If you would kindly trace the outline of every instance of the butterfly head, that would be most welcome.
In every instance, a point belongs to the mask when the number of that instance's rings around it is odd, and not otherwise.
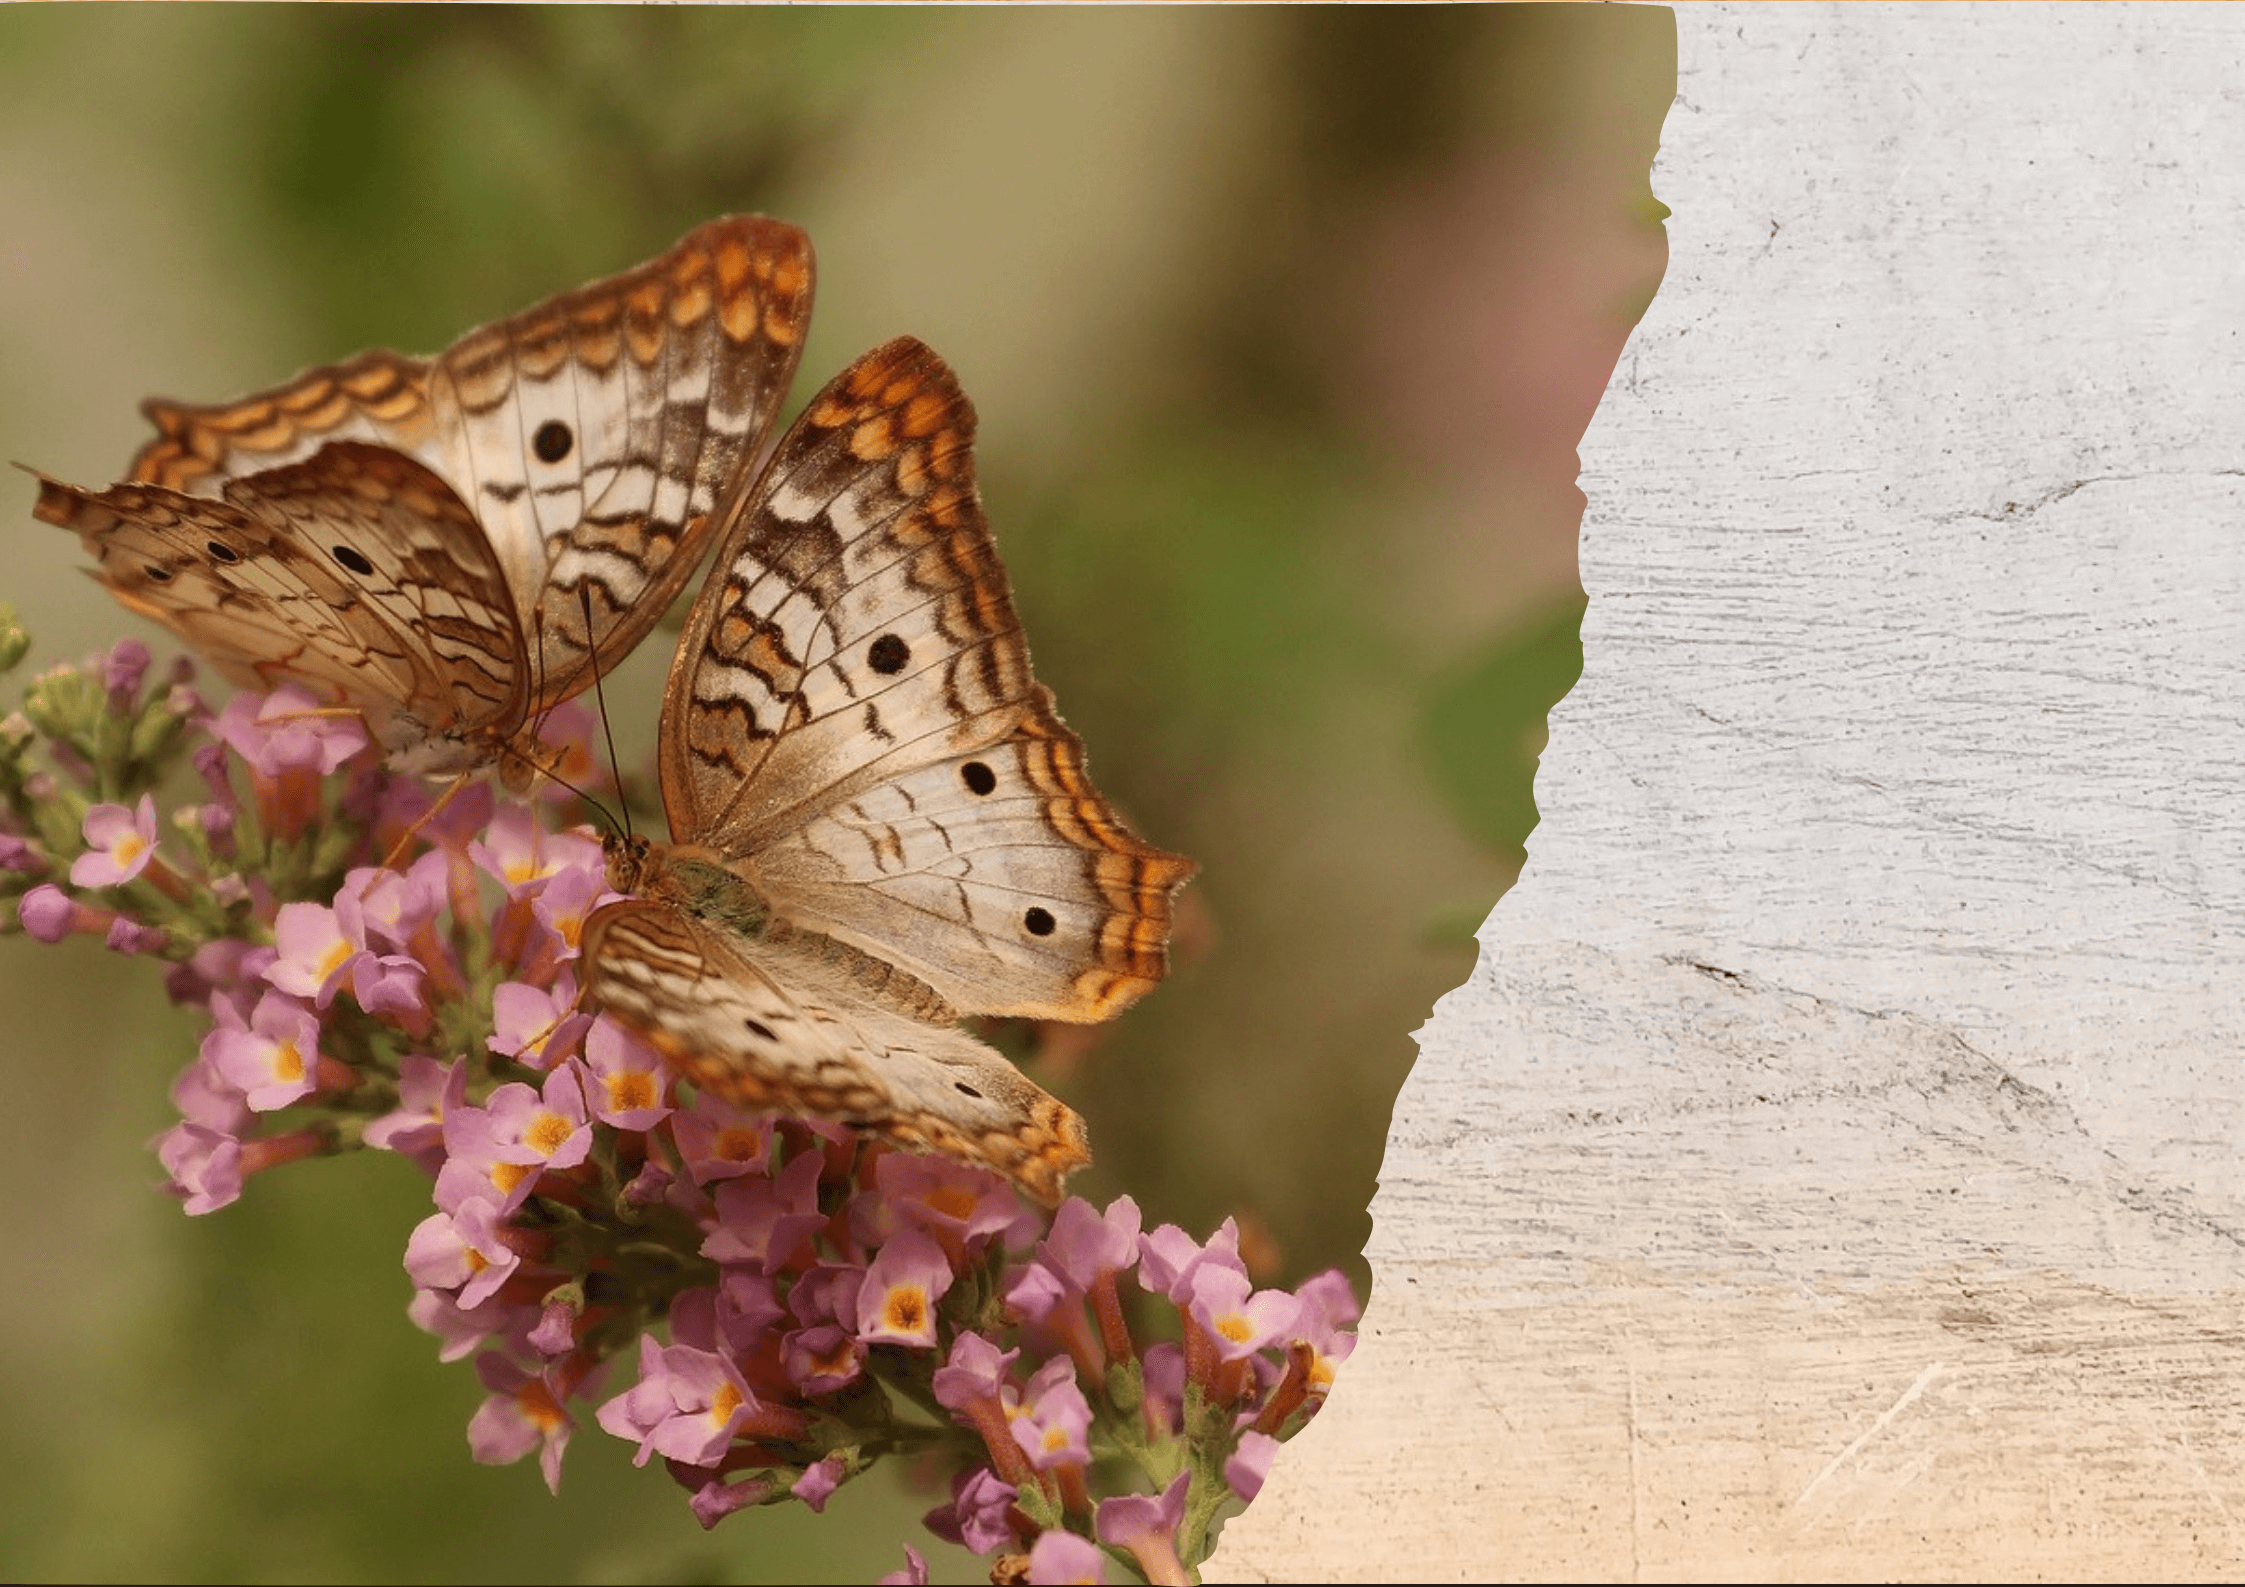
[[[653,866],[651,845],[647,838],[611,829],[602,839],[608,884],[614,891],[635,895],[643,892]]]

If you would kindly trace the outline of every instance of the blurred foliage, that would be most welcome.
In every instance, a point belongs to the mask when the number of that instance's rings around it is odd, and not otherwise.
[[[822,294],[798,400],[865,344],[906,329],[935,341],[981,405],[984,488],[1037,658],[1109,794],[1151,839],[1199,859],[1171,983],[1046,1071],[1090,1121],[1099,1164],[1074,1187],[1098,1200],[1122,1191],[1197,1232],[1250,1208],[1275,1244],[1278,1279],[1342,1263],[1358,1281],[1386,1121],[1431,1003],[1469,972],[1459,907],[1508,887],[1526,852],[1540,721],[1578,669],[1573,444],[1659,274],[1663,245],[1647,172],[1675,75],[1668,14],[1637,7],[1064,8],[12,7],[0,11],[0,199],[15,302],[0,311],[0,451],[55,470],[119,465],[140,436],[137,395],[214,400],[373,344],[429,352],[473,324],[649,255],[715,212],[758,208],[803,222],[821,246]],[[30,1251],[9,1325],[0,1570],[17,1579],[864,1580],[896,1566],[930,1496],[847,1488],[827,1516],[761,1511],[699,1536],[675,1487],[596,1430],[577,1438],[558,1503],[531,1469],[472,1466],[461,1433],[479,1387],[405,1322],[401,1248],[427,1197],[394,1160],[315,1164],[257,1181],[239,1206],[191,1223],[155,1193],[141,1143],[168,1119],[164,1089],[193,1044],[142,964],[11,941],[0,956],[15,1031],[9,1186]],[[75,543],[24,520],[9,588],[51,660],[134,629],[74,574]],[[647,752],[667,643],[644,645],[607,691],[627,757]]]
[[[1531,782],[1544,744],[1546,715],[1580,677],[1583,658],[1579,632],[1585,604],[1579,600],[1561,604],[1540,618],[1506,630],[1428,694],[1420,722],[1422,741],[1451,809],[1466,829],[1489,847],[1525,859],[1525,838],[1538,820]]]

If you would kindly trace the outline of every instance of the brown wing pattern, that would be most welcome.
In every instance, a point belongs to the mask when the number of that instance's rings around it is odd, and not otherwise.
[[[341,441],[296,464],[228,480],[217,500],[141,483],[93,493],[42,478],[36,516],[79,532],[97,561],[97,575],[128,607],[172,628],[238,684],[265,689],[297,680],[359,708],[386,747],[439,760],[487,756],[481,741],[513,734],[527,708],[520,638],[504,578],[466,508],[446,482],[401,452]]]
[[[1049,1206],[1058,1201],[1064,1176],[1091,1160],[1081,1118],[1024,1077],[997,1052],[954,1027],[907,1013],[867,995],[829,955],[798,940],[752,941],[711,927],[665,902],[628,901],[604,906],[587,921],[583,935],[583,1001],[639,1034],[688,1080],[738,1105],[836,1120],[1006,1175]]]
[[[1115,1014],[1164,974],[1171,897],[1194,867],[1135,838],[1087,779],[1081,746],[1034,679],[1008,586],[979,503],[972,466],[973,408],[934,352],[906,337],[862,357],[815,398],[776,453],[748,511],[725,543],[683,638],[665,696],[663,782],[674,834],[735,861],[782,917],[903,965],[965,1011],[1088,1020]]]
[[[762,216],[732,216],[703,225],[657,259],[469,333],[432,362],[376,350],[229,403],[201,407],[157,400],[143,406],[159,434],[134,457],[129,480],[198,496],[218,496],[228,481],[304,460],[334,441],[360,441],[404,451],[451,485],[494,550],[527,651],[533,715],[588,686],[593,655],[613,664],[657,623],[741,493],[790,382],[808,322],[813,286],[812,250],[800,229]]]
[[[611,663],[645,637],[697,566],[706,546],[748,483],[755,457],[791,382],[810,313],[814,266],[808,240],[797,228],[761,217],[732,217],[698,228],[669,253],[626,274],[568,294],[464,338],[438,361],[431,383],[440,432],[462,437],[463,494],[484,522],[519,593],[542,709],[587,687],[594,653]],[[590,639],[583,623],[587,595],[594,617]]]

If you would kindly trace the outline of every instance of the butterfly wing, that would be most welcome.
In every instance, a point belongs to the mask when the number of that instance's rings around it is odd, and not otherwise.
[[[661,746],[664,795],[675,838],[716,850],[792,924],[828,934],[908,970],[964,1012],[1085,1020],[1115,1014],[1163,976],[1172,896],[1194,867],[1135,838],[1087,779],[1082,748],[1033,678],[1017,615],[977,497],[972,460],[973,411],[948,367],[924,345],[905,337],[863,356],[814,399],[775,453],[747,510],[729,533],[683,637],[666,692]]]
[[[450,740],[490,733],[508,737],[521,722],[527,705],[523,645],[505,578],[467,508],[444,480],[400,452],[356,442],[328,443],[306,461],[226,481],[217,500],[145,483],[91,492],[41,477],[36,516],[79,533],[97,563],[96,576],[129,608],[171,628],[235,682],[262,690],[298,680],[361,710],[378,738],[392,750],[433,745],[440,756]]]
[[[814,267],[808,238],[796,227],[761,216],[730,216],[702,225],[656,259],[469,333],[432,362],[376,350],[230,403],[200,407],[153,400],[143,408],[160,433],[134,458],[130,479],[192,494],[215,495],[227,480],[304,459],[332,440],[361,440],[404,451],[448,481],[471,510],[505,575],[532,664],[534,713],[589,686],[594,656],[611,665],[650,631],[687,579],[745,483],[792,378],[810,313]]]
[[[1021,1076],[999,1053],[954,1027],[930,1023],[890,1006],[827,956],[797,940],[755,940],[722,931],[665,902],[633,900],[605,905],[586,921],[582,937],[583,1006],[605,1012],[639,1035],[690,1081],[741,1106],[832,1119],[1004,1174],[1049,1206],[1058,1201],[1065,1174],[1091,1161],[1080,1116]]]

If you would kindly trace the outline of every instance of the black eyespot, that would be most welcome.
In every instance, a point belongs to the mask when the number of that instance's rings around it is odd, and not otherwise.
[[[893,675],[901,671],[910,658],[909,646],[895,633],[885,633],[874,640],[868,652],[869,663],[875,671],[884,675]]]
[[[174,575],[168,568],[156,565],[149,565],[144,568],[144,574],[149,580],[159,583],[167,583],[171,581]]]
[[[979,1100],[983,1098],[983,1093],[971,1086],[963,1082],[954,1081],[955,1089],[965,1096]]]
[[[220,541],[212,540],[207,542],[206,549],[213,558],[222,563],[229,564],[238,563],[241,559],[240,554]]]
[[[543,463],[557,463],[567,457],[573,446],[573,436],[569,427],[559,420],[549,420],[540,425],[534,435],[532,445],[535,454]]]
[[[372,563],[362,554],[350,546],[339,544],[330,549],[336,560],[350,571],[361,576],[371,576],[375,571]]]
[[[743,1022],[749,1032],[760,1039],[768,1042],[776,1041],[775,1033],[766,1025],[756,1019],[748,1019]]]
[[[1041,937],[1050,935],[1056,928],[1056,918],[1048,911],[1040,906],[1034,906],[1027,910],[1024,916],[1024,925],[1031,934]]]
[[[970,761],[961,768],[962,778],[968,788],[977,795],[987,795],[994,790],[997,780],[995,774],[988,765],[980,761]]]

